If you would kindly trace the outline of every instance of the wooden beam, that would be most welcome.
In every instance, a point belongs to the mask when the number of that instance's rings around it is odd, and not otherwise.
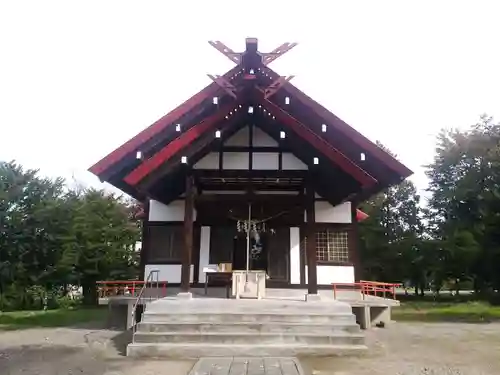
[[[287,77],[285,76],[280,77],[274,81],[267,87],[264,90],[264,99],[268,99],[272,96],[282,87],[294,77],[293,75]]]
[[[269,195],[251,194],[208,194],[204,195],[200,195],[196,196],[196,202],[230,202],[239,203],[244,202],[278,204],[285,204],[289,205],[291,210],[294,207],[304,207],[304,202],[303,197],[296,195],[281,195],[273,194]]]
[[[299,44],[295,42],[293,43],[286,42],[284,43],[268,53],[261,53],[261,54],[263,58],[263,64],[266,65],[274,61],[278,58],[282,56],[296,46]]]
[[[307,279],[308,295],[318,294],[317,267],[316,240],[315,208],[314,205],[314,193],[315,195],[313,183],[309,180],[306,187],[306,194],[305,198],[306,202],[306,213],[307,223],[305,223],[307,240],[306,245],[307,267],[308,281]]]
[[[225,56],[234,63],[239,64],[241,63],[241,57],[242,53],[238,53],[234,51],[225,45],[225,44],[220,41],[208,41],[208,43],[218,51]]]
[[[219,75],[215,75],[207,74],[208,77],[217,84],[229,95],[235,99],[237,98],[237,90],[235,86],[225,78]]]
[[[143,203],[143,213],[141,233],[141,245],[139,265],[139,269],[140,273],[139,278],[141,280],[145,280],[146,275],[145,274],[145,267],[147,263],[149,257],[150,249],[150,240],[149,223],[150,201],[149,199],[145,199]]]
[[[182,256],[181,277],[181,286],[180,288],[182,293],[188,293],[190,290],[190,273],[192,260],[193,242],[193,237],[194,233],[193,228],[193,217],[195,193],[193,177],[190,173],[186,178],[186,196],[185,201],[184,224],[184,247]]]

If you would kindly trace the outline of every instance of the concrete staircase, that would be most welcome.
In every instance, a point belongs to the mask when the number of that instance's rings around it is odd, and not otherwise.
[[[164,299],[149,304],[134,334],[133,342],[127,347],[127,355],[134,357],[164,357],[187,358],[230,356],[268,356],[277,357],[303,355],[323,356],[360,354],[365,351],[364,338],[349,305],[336,302],[271,301],[227,300],[211,299],[180,301],[173,299]]]

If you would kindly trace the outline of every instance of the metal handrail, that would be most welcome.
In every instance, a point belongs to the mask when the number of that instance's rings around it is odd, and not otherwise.
[[[135,333],[137,324],[136,320],[136,316],[137,308],[139,305],[144,292],[147,287],[148,283],[150,283],[154,282],[153,279],[153,275],[156,275],[156,286],[158,291],[159,283],[159,270],[151,270],[145,282],[142,287],[132,308],[132,321],[133,333]]]

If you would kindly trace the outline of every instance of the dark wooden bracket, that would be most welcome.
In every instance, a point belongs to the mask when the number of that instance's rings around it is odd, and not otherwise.
[[[212,80],[224,90],[227,94],[236,99],[237,97],[236,91],[237,91],[236,87],[225,78],[219,75],[215,75],[207,74]]]
[[[208,43],[213,47],[232,61],[233,63],[240,64],[241,62],[242,53],[238,53],[229,48],[223,43],[219,41],[209,41]]]
[[[274,61],[299,44],[297,43],[292,43],[286,42],[276,48],[272,51],[268,53],[261,53],[261,54],[263,58],[263,64],[267,66],[270,63]]]
[[[268,99],[273,95],[282,87],[294,77],[293,75],[289,76],[282,76],[277,79],[271,83],[268,87],[264,89],[264,97],[266,100]]]

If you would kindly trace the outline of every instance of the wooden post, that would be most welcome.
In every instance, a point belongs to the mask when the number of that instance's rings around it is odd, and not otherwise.
[[[142,221],[141,240],[140,259],[140,263],[139,268],[140,274],[139,276],[140,280],[145,280],[146,277],[145,272],[145,267],[149,259],[150,238],[149,227],[149,222],[150,200],[146,198],[143,203],[143,216]]]
[[[193,176],[189,174],[186,178],[185,206],[184,221],[184,246],[182,259],[181,278],[181,284],[180,289],[181,293],[188,293],[190,290],[190,274],[192,259],[193,235],[193,222],[194,200],[194,196],[195,192],[194,189]]]
[[[308,295],[318,294],[317,275],[317,266],[316,243],[316,236],[315,213],[314,205],[315,195],[314,189],[312,185],[312,181],[308,181],[306,189],[306,216],[307,220],[306,227],[306,234],[307,238],[306,247],[307,267],[308,281],[307,279],[308,289]]]

